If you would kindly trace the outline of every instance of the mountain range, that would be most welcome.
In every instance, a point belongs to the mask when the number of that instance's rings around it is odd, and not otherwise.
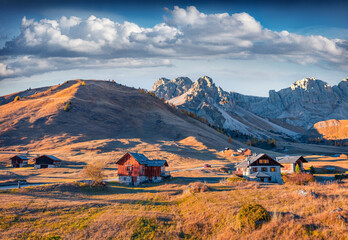
[[[295,82],[289,87],[278,91],[270,90],[268,97],[249,96],[234,92],[229,92],[225,91],[220,87],[216,86],[210,77],[204,76],[194,82],[190,79],[186,77],[179,77],[172,80],[165,78],[161,78],[154,83],[152,91],[157,96],[164,99],[182,109],[207,119],[210,123],[218,127],[228,129],[261,138],[271,137],[278,138],[297,138],[313,129],[314,125],[319,122],[334,119],[342,120],[348,118],[348,79],[345,79],[336,86],[331,86],[324,81],[313,78],[305,78]]]

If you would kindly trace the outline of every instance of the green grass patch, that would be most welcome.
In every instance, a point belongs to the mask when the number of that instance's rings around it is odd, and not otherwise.
[[[155,238],[155,233],[159,226],[154,218],[150,218],[142,217],[138,219],[137,219],[135,223],[134,223],[136,227],[135,228],[132,233],[131,238],[133,240],[141,240],[146,239],[150,240]]]

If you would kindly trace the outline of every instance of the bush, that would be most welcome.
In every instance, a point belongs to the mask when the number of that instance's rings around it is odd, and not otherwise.
[[[233,183],[238,182],[244,182],[247,180],[245,178],[237,177],[229,177],[231,178],[227,178],[227,182]]]
[[[67,101],[69,102],[66,102],[64,109],[64,111],[68,112],[69,110],[70,112],[71,106],[71,101]]]
[[[302,185],[306,185],[311,182],[314,182],[315,180],[312,174],[306,173],[292,173],[294,174],[286,175],[285,175],[282,177],[285,184]]]
[[[336,174],[335,177],[336,180],[348,179],[348,174]]]
[[[297,173],[300,173],[301,171],[300,167],[297,163],[295,169],[296,174]]]
[[[97,162],[99,163],[86,164],[88,165],[82,170],[82,176],[88,178],[92,180],[91,185],[104,185],[104,177],[105,163],[101,162]]]
[[[255,229],[262,225],[262,223],[270,221],[271,217],[271,216],[267,210],[262,206],[258,204],[247,204],[242,207],[237,217],[240,226],[243,231],[250,231]]]
[[[184,194],[189,193],[193,193],[204,192],[209,191],[209,189],[205,183],[199,182],[193,182],[195,183],[190,183],[184,191]]]
[[[21,99],[20,96],[16,96],[14,99],[14,102],[19,101]]]
[[[85,81],[82,81],[81,85],[84,86],[85,86]]]

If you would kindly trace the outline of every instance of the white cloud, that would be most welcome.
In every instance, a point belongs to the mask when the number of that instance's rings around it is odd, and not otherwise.
[[[151,28],[144,28],[134,23],[128,22],[119,23],[106,18],[98,18],[94,16],[84,19],[72,16],[68,18],[64,16],[57,20],[43,19],[39,21],[23,18],[21,26],[21,34],[13,40],[6,43],[6,45],[0,52],[3,58],[0,68],[0,79],[39,72],[61,70],[74,68],[120,66],[120,62],[125,59],[121,65],[128,64],[131,68],[136,61],[136,66],[147,66],[147,62],[155,62],[161,64],[160,58],[193,58],[210,57],[246,59],[261,56],[266,56],[303,64],[312,64],[329,65],[342,69],[347,69],[348,63],[348,41],[341,39],[329,39],[319,35],[307,36],[290,33],[286,31],[277,32],[265,28],[248,13],[237,13],[231,15],[227,13],[217,14],[207,14],[200,12],[194,7],[183,8],[176,7],[169,11],[170,17]]]

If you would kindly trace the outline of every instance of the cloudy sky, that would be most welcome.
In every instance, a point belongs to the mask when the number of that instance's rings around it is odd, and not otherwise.
[[[314,77],[325,81],[332,85],[336,84],[348,75],[348,1],[340,0],[324,1],[270,0],[258,1],[254,0],[238,1],[144,1],[130,0],[120,2],[116,1],[90,0],[79,1],[51,0],[0,0],[0,95],[36,87],[51,85],[78,78],[89,79],[114,79],[122,84],[150,89],[154,82],[161,77],[174,78],[180,76],[187,76],[194,80],[203,75],[208,75],[224,89],[252,95],[267,96],[269,89],[279,90],[304,77]]]

